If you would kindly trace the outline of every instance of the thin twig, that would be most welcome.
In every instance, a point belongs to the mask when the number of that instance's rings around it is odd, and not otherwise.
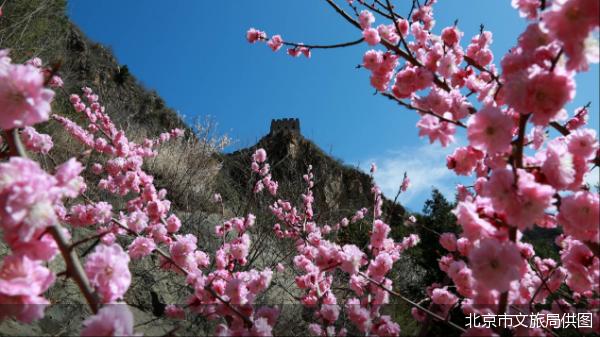
[[[360,39],[353,41],[348,42],[329,45],[323,45],[305,44],[289,42],[283,42],[283,45],[295,47],[303,47],[311,49],[331,49],[347,47],[357,45],[363,42],[365,38],[360,38]]]

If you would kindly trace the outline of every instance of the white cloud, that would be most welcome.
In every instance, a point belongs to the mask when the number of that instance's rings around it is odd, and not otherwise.
[[[465,179],[457,177],[454,172],[449,170],[446,166],[446,156],[452,153],[461,143],[460,139],[450,147],[443,148],[437,143],[432,145],[424,141],[419,146],[406,147],[388,152],[378,157],[371,159],[365,163],[363,169],[368,170],[371,162],[377,163],[378,169],[375,176],[375,181],[381,188],[385,196],[391,199],[395,197],[403,178],[404,172],[408,174],[411,184],[408,190],[399,197],[399,202],[403,205],[407,206],[414,211],[421,211],[425,200],[430,196],[433,187],[439,189],[449,200],[453,201],[456,183],[465,183]]]

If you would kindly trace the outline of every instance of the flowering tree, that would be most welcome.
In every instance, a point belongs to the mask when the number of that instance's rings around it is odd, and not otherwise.
[[[452,142],[457,129],[465,129],[469,145],[459,148],[447,158],[447,167],[459,175],[476,176],[472,187],[458,186],[458,204],[454,210],[461,234],[439,233],[439,243],[449,252],[438,261],[448,280],[428,286],[426,299],[414,300],[396,290],[389,274],[403,252],[419,243],[419,237],[411,234],[397,242],[390,235],[391,228],[383,219],[381,190],[374,184],[372,190],[374,204],[342,219],[333,226],[319,224],[313,208],[314,175],[310,166],[303,178],[305,186],[300,205],[278,198],[278,183],[272,175],[265,149],[258,149],[251,158],[251,193],[276,199],[268,208],[274,217],[273,232],[277,238],[294,243],[295,253],[291,264],[274,266],[275,271],[294,270],[297,300],[315,313],[306,326],[311,335],[328,336],[356,333],[381,336],[400,335],[401,326],[383,309],[392,296],[409,304],[415,319],[422,323],[423,335],[432,322],[444,324],[464,335],[545,335],[554,332],[548,324],[537,327],[461,327],[459,314],[591,313],[592,327],[579,329],[584,333],[600,331],[599,196],[583,183],[589,168],[600,163],[599,146],[595,131],[586,127],[587,105],[570,114],[562,107],[575,96],[575,73],[587,70],[595,55],[587,49],[587,40],[598,31],[598,0],[570,0],[547,3],[543,0],[516,0],[512,3],[530,23],[496,68],[490,48],[492,33],[482,29],[463,50],[462,34],[456,25],[434,32],[433,1],[414,1],[406,18],[388,1],[347,1],[347,12],[332,0],[325,0],[337,13],[363,33],[359,40],[332,45],[310,45],[286,41],[252,28],[247,33],[248,42],[265,42],[274,52],[288,45],[288,55],[310,57],[313,49],[339,48],[364,43],[380,48],[365,52],[361,66],[369,71],[372,86],[382,95],[420,114],[419,134],[445,146]],[[259,270],[247,265],[255,217],[247,211],[214,227],[220,245],[213,255],[199,249],[197,236],[180,232],[182,222],[172,210],[166,190],[155,187],[153,177],[142,169],[144,161],[156,156],[162,144],[184,134],[178,128],[137,144],[112,122],[97,96],[89,87],[69,97],[73,109],[84,121],[85,127],[64,116],[52,112],[52,101],[63,80],[38,59],[15,65],[5,51],[0,51],[0,127],[3,131],[0,170],[0,224],[3,241],[11,248],[0,264],[0,304],[0,318],[9,317],[28,323],[44,316],[45,292],[54,283],[57,273],[44,264],[59,255],[66,263],[64,274],[76,283],[91,311],[81,330],[82,335],[134,335],[133,316],[122,301],[133,280],[128,264],[152,254],[160,256],[160,267],[184,278],[191,291],[186,307],[171,305],[166,308],[167,316],[185,318],[186,311],[217,321],[215,335],[272,335],[280,311],[276,308],[256,305],[257,296],[269,289],[274,272],[270,267]],[[86,148],[83,154],[47,170],[27,155],[45,156],[54,147],[50,136],[36,132],[35,125],[49,120],[56,123]],[[523,232],[535,227],[562,229],[555,241],[560,248],[560,261],[537,256],[532,245],[522,241]],[[335,234],[365,218],[372,222],[368,245],[337,244]],[[123,205],[90,198],[85,190],[91,182]],[[76,254],[76,247],[95,238],[102,242],[84,259]],[[73,242],[70,235],[84,227],[95,229],[95,235]],[[93,152],[103,158],[84,167],[78,159]],[[376,16],[392,22],[374,27]],[[222,198],[216,194],[213,201],[225,208]],[[341,296],[338,284],[352,295]],[[409,187],[406,176],[400,191]]]
[[[458,306],[464,314],[483,314],[532,313],[543,308],[554,313],[592,312],[595,332],[599,327],[599,196],[583,183],[589,169],[600,164],[600,154],[595,130],[586,128],[588,104],[569,114],[563,107],[575,97],[575,73],[588,70],[590,62],[598,62],[598,49],[592,43],[599,29],[599,2],[594,0],[570,0],[549,2],[542,0],[513,0],[512,4],[529,23],[510,51],[501,57],[498,68],[491,50],[492,33],[483,29],[463,48],[461,41],[463,34],[456,25],[442,28],[436,34],[433,6],[436,1],[413,1],[408,16],[402,16],[390,1],[347,1],[348,11],[332,0],[325,1],[350,24],[362,31],[362,38],[352,42],[332,45],[311,45],[286,41],[279,35],[268,37],[265,32],[250,28],[246,36],[250,43],[265,42],[274,52],[287,45],[289,56],[310,55],[313,49],[341,48],[362,43],[380,47],[365,52],[360,66],[370,72],[370,84],[382,95],[420,114],[419,136],[427,136],[431,143],[439,141],[443,147],[453,142],[457,129],[465,129],[469,143],[455,150],[447,159],[447,167],[458,175],[476,176],[472,187],[458,186],[458,204],[454,211],[462,231],[459,239],[452,233],[440,234],[440,243],[449,252],[439,260],[439,268],[448,275],[452,284],[433,284],[428,290],[431,301],[428,309],[447,319],[451,308]],[[523,232],[534,227],[562,229],[555,241],[560,248],[560,261],[538,257],[531,245],[522,241]],[[494,330],[486,328],[470,328],[465,334],[503,334],[502,326]],[[541,326],[529,331],[519,328],[512,330],[513,334],[542,335],[548,333]],[[413,314],[418,321],[427,322],[432,316],[415,307]],[[376,18],[388,22],[375,26]],[[362,329],[377,335],[376,330]]]

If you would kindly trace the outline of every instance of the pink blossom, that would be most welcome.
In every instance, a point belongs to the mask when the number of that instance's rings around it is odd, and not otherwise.
[[[411,314],[414,319],[419,322],[422,322],[426,320],[427,318],[427,314],[423,311],[415,307],[412,307],[411,310]]]
[[[537,18],[537,11],[541,6],[541,0],[512,0],[511,4],[513,8],[519,9],[520,16],[525,17],[529,19],[533,19]]]
[[[470,175],[484,157],[484,153],[470,146],[468,147],[460,147],[455,150],[452,155],[447,156],[447,160],[446,161],[448,169],[452,169],[459,175]]]
[[[459,42],[461,38],[464,34],[455,26],[451,27],[447,27],[442,30],[441,37],[445,44],[449,46],[453,46]]]
[[[570,133],[567,138],[568,148],[569,152],[576,156],[587,159],[591,158],[595,155],[598,150],[599,146],[598,140],[596,138],[596,133],[594,129],[580,129]]]
[[[150,238],[144,237],[136,237],[130,245],[128,249],[129,256],[133,259],[140,259],[151,254],[156,247],[155,241]]]
[[[181,307],[171,304],[170,304],[165,307],[165,315],[168,317],[175,319],[184,320],[185,318],[185,311]]]
[[[310,336],[321,336],[322,334],[322,327],[319,325],[314,323],[310,323],[308,327],[308,332]]]
[[[382,248],[384,241],[387,237],[391,230],[389,226],[380,220],[374,220],[373,227],[370,241],[372,248]]]
[[[262,31],[254,29],[255,28],[251,28],[247,31],[246,36],[246,38],[250,43],[254,43],[258,41],[265,40],[266,38],[266,33]]]
[[[34,261],[23,255],[7,255],[3,260],[0,269],[0,295],[7,296],[38,296],[45,292],[55,280],[54,274],[48,269],[42,265],[40,261]]]
[[[253,160],[260,164],[261,163],[265,162],[267,159],[267,155],[266,151],[262,148],[258,148],[260,149],[257,149],[253,156]]]
[[[41,134],[37,132],[34,128],[28,126],[23,129],[21,134],[21,138],[26,148],[30,151],[39,153],[46,154],[51,150],[54,145],[52,139],[49,135],[45,134]]]
[[[458,297],[450,292],[451,291],[448,291],[446,287],[442,288],[437,288],[432,291],[432,297],[431,295],[432,302],[437,304],[439,305],[448,306],[452,306],[458,302]]]
[[[401,331],[400,326],[396,322],[392,321],[391,317],[387,315],[382,315],[377,323],[373,328],[372,332],[379,336],[399,336]]]
[[[12,156],[8,162],[0,163],[0,226],[6,231],[18,231],[21,242],[29,241],[36,230],[45,228],[55,223],[57,219],[53,207],[60,197],[60,190],[56,188],[56,179],[42,170],[37,163],[28,159]]]
[[[172,214],[167,218],[166,223],[167,223],[166,227],[169,233],[174,233],[178,231],[181,227],[181,222],[179,218],[174,214]]]
[[[368,310],[362,307],[359,300],[355,298],[351,298],[346,303],[346,311],[349,318],[352,322],[360,331],[364,333],[370,331],[372,325],[371,316]]]
[[[571,235],[576,239],[584,241],[589,241],[598,243],[600,239],[599,234],[600,205],[598,193],[584,191],[580,191],[562,198],[557,219],[563,227],[565,234]]]
[[[39,296],[5,296],[0,294],[0,313],[0,320],[3,320],[7,317],[12,317],[21,322],[28,324],[44,317],[44,309],[51,303],[46,299]]]
[[[362,265],[366,264],[366,256],[357,246],[353,245],[344,245],[342,248],[342,252],[340,252],[340,256],[342,260],[342,265],[341,263],[340,269],[352,275],[358,273],[359,269]]]
[[[563,45],[566,55],[570,58],[567,64],[568,69],[583,70],[588,70],[588,63],[585,57],[582,55],[584,51],[584,41],[592,30],[597,29],[599,24],[599,19],[597,14],[600,10],[600,6],[597,1],[583,0],[570,0],[553,2],[551,8],[542,14],[543,23],[552,37],[560,41]]]
[[[478,245],[469,253],[469,265],[479,286],[485,289],[494,289],[501,292],[506,291],[510,288],[510,283],[519,279],[523,274],[523,266],[525,262],[521,256],[515,244],[511,242],[506,242],[502,243],[492,238],[488,238],[480,241]]]
[[[386,275],[391,269],[393,264],[392,257],[388,253],[382,252],[375,257],[375,259],[370,262],[368,269],[368,274],[375,279],[379,279]]]
[[[324,320],[330,324],[334,323],[338,318],[339,316],[340,311],[340,307],[336,304],[323,304],[320,311],[319,312],[321,316]]]
[[[468,138],[471,145],[478,149],[492,153],[504,152],[509,150],[513,134],[514,123],[511,117],[500,109],[492,105],[487,105],[470,118],[467,124],[468,130]]]
[[[100,243],[96,248],[88,257],[85,264],[85,271],[90,281],[90,284],[94,287],[101,297],[104,303],[112,302],[123,297],[131,282],[131,274],[128,268],[129,256],[118,244],[113,244],[109,246]]]
[[[457,248],[456,243],[456,236],[452,233],[444,233],[440,235],[440,240],[439,238],[440,245],[449,251],[456,251]]]
[[[360,25],[363,30],[370,28],[373,23],[375,22],[375,18],[373,14],[369,11],[367,10],[362,10],[359,16],[359,19]]]
[[[564,266],[567,270],[567,276],[566,283],[574,292],[584,293],[587,291],[598,291],[598,286],[600,279],[600,261],[588,247],[583,242],[567,238],[564,243],[565,248],[561,253],[561,260]]]
[[[193,253],[197,248],[197,238],[192,234],[187,234],[185,235],[175,235],[175,240],[170,246],[169,250],[171,257],[177,265],[184,269],[188,271],[194,271],[197,267],[197,262],[194,257]]]
[[[71,207],[70,214],[68,218],[68,223],[76,227],[80,227],[98,224],[106,224],[111,220],[112,214],[112,205],[105,202],[97,202],[99,203],[85,205],[81,204],[77,204]]]
[[[493,205],[496,210],[500,212],[504,212],[508,223],[521,229],[529,228],[535,223],[544,219],[545,211],[552,206],[555,191],[551,186],[537,183],[533,175],[520,168],[517,172],[517,183],[515,189],[515,176],[511,169],[497,169],[492,172],[490,179],[485,185],[484,191],[486,195],[490,197]]]
[[[450,123],[441,121],[436,117],[429,114],[424,114],[421,118],[417,125],[419,129],[419,136],[428,136],[430,143],[432,143],[439,140],[443,148],[447,146],[454,141],[455,126]],[[446,115],[450,115],[449,113]]]
[[[472,241],[482,237],[490,236],[496,233],[496,228],[489,222],[481,217],[478,213],[476,204],[469,201],[458,202],[457,206],[453,211],[453,212],[457,218],[457,222],[462,226],[464,236]]]
[[[50,233],[44,233],[45,229],[38,229],[32,236],[31,240],[23,242],[19,236],[18,232],[12,231],[4,232],[3,236],[4,240],[15,255],[24,255],[33,260],[51,261],[59,252],[57,244]],[[70,236],[67,230],[64,227],[62,230],[65,237],[69,238]]]
[[[568,151],[567,144],[560,139],[556,139],[548,143],[546,151],[544,153],[546,157],[541,168],[544,175],[548,183],[557,189],[564,189],[570,186],[575,180],[575,169],[573,161],[573,155]]]
[[[368,28],[363,31],[363,37],[368,44],[371,45],[377,45],[381,40],[381,39],[377,30],[373,28]]]
[[[406,192],[410,185],[410,180],[407,174],[405,172],[402,183],[400,187],[400,189],[402,192]]]
[[[506,103],[522,114],[526,114],[533,113],[532,122],[536,125],[544,126],[556,119],[563,106],[574,97],[575,89],[575,83],[572,74],[556,69],[552,73],[538,68],[535,68],[533,72],[526,77],[521,73],[517,75],[509,77],[506,84],[507,88],[505,99]]]
[[[48,120],[51,108],[50,104],[54,96],[54,91],[44,88],[44,77],[38,68],[30,65],[10,65],[0,72],[0,129],[9,130],[15,128],[29,126]]]
[[[89,317],[83,322],[83,328],[81,332],[81,336],[131,336],[138,335],[133,332],[134,319],[133,315],[126,304],[122,303],[117,304],[110,304],[103,307],[99,310],[97,314]]]
[[[281,36],[279,35],[275,35],[271,37],[271,38],[267,43],[268,46],[275,52],[279,50],[283,45],[283,40]]]
[[[266,318],[259,318],[255,320],[254,320],[252,328],[251,327],[249,336],[268,337],[273,336],[272,329],[272,327],[268,322]]]

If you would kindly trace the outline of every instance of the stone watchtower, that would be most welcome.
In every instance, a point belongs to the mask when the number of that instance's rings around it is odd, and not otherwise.
[[[285,132],[289,133],[300,134],[300,122],[298,118],[285,118],[281,119],[274,119],[271,121],[270,132],[270,136],[280,132]]]

